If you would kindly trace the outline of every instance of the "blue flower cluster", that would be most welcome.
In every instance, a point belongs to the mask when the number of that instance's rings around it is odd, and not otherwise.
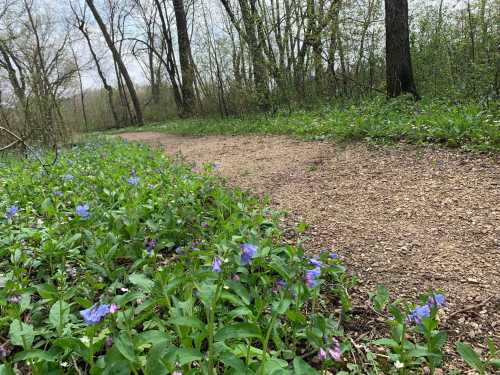
[[[114,304],[109,305],[107,304],[103,304],[99,305],[95,304],[93,306],[87,309],[80,311],[80,314],[84,320],[87,325],[93,325],[99,323],[103,317],[109,314],[113,314],[118,311],[118,306]]]
[[[420,306],[418,306],[411,311],[407,317],[407,322],[413,322],[417,324],[421,324],[423,319],[429,317],[431,314],[431,308],[435,308],[439,309],[445,305],[445,299],[444,295],[440,294],[432,294],[428,299],[427,304]]]
[[[241,265],[248,265],[250,262],[252,257],[255,255],[257,248],[254,244],[245,243],[240,245],[241,251],[240,262],[241,260]]]
[[[8,220],[12,219],[16,214],[18,210],[17,206],[13,205],[8,208],[7,209],[5,214],[5,218]]]

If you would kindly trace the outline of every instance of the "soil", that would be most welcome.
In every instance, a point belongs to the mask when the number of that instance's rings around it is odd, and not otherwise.
[[[316,254],[325,249],[336,251],[359,282],[353,291],[354,303],[366,309],[367,294],[381,284],[387,287],[392,297],[413,300],[428,289],[441,290],[448,300],[442,315],[442,326],[448,330],[453,342],[459,339],[474,343],[476,347],[485,349],[488,336],[500,344],[500,161],[498,157],[475,155],[447,149],[401,145],[394,147],[373,146],[363,143],[336,144],[331,142],[307,142],[282,136],[223,136],[189,137],[147,132],[121,134],[127,140],[137,140],[160,146],[168,155],[180,154],[199,167],[204,163],[220,163],[217,173],[226,178],[228,184],[238,186],[260,196],[268,196],[272,207],[290,212],[282,223],[289,241],[301,240],[306,253]],[[295,230],[300,223],[308,223],[307,232],[300,234]]]

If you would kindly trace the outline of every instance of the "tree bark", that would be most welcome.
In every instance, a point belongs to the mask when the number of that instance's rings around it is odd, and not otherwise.
[[[194,71],[191,59],[191,52],[186,13],[183,0],[172,0],[176,20],[179,51],[179,56],[182,78],[182,84],[181,88],[182,92],[183,116],[190,116],[194,111],[195,103],[194,80]]]
[[[386,69],[387,95],[390,97],[396,97],[404,93],[412,93],[417,100],[418,96],[413,76],[410,52],[408,14],[408,4],[407,0],[385,0],[385,17],[386,39]]]
[[[138,125],[143,125],[143,118],[141,106],[133,83],[131,79],[127,69],[120,55],[112,41],[109,33],[99,13],[94,4],[93,0],[86,0],[86,3],[89,7],[101,31],[117,65],[124,79],[131,98],[133,104],[136,117],[135,120]]]

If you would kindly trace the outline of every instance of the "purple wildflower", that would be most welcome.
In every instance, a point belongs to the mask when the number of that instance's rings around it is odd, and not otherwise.
[[[17,295],[13,295],[13,296],[8,297],[7,301],[11,304],[18,304],[21,300],[21,296]]]
[[[138,185],[138,183],[139,181],[137,177],[133,176],[128,179],[128,184],[132,186]]]
[[[240,245],[241,251],[241,264],[244,265],[248,265],[250,262],[252,257],[255,255],[257,248],[254,244],[245,243]]]
[[[182,375],[182,372],[178,371],[175,371],[171,374],[174,375]]]
[[[181,255],[183,252],[183,250],[181,246],[177,246],[175,249],[176,254]]]
[[[332,259],[336,260],[337,258],[338,260],[338,254],[335,252],[333,252],[329,254],[329,258]]]
[[[286,282],[280,279],[275,282],[273,290],[276,292],[285,288],[286,288],[287,284]]]
[[[332,341],[332,345],[328,350],[328,352],[333,360],[338,362],[341,361],[341,350],[340,345],[337,339],[333,337]]]
[[[315,267],[320,267],[322,266],[322,262],[315,258],[310,258],[309,260],[309,264]]]
[[[407,321],[410,322],[414,322],[417,324],[421,324],[423,319],[430,316],[431,310],[430,312],[430,308],[427,304],[422,306],[418,306],[410,312],[409,316],[407,317]]]
[[[99,323],[102,318],[110,312],[110,308],[109,305],[105,304],[101,305],[94,304],[93,306],[87,309],[80,311],[80,314],[83,318],[86,324],[91,325]]]
[[[119,310],[119,306],[115,304],[111,304],[109,308],[109,313],[112,314],[116,313]]]
[[[318,266],[316,268],[308,270],[306,270],[304,278],[305,285],[309,288],[314,288],[317,284],[317,279],[320,275],[321,274],[321,270]]]
[[[60,197],[64,194],[60,191],[55,191],[53,192],[54,196],[59,197]]]
[[[212,266],[211,264],[212,270],[212,272],[218,273],[221,272],[221,266],[222,262],[220,258],[216,257],[214,257],[212,261]]]
[[[88,213],[89,207],[89,205],[88,204],[84,204],[82,205],[78,205],[76,208],[76,214],[82,218],[83,219],[87,219],[89,216],[89,211]]]
[[[8,220],[12,219],[16,214],[18,210],[17,206],[13,205],[9,207],[8,207],[5,214],[5,218]]]
[[[62,179],[65,181],[71,181],[75,178],[70,174],[66,174],[62,176]]]
[[[434,294],[428,298],[427,305],[430,307],[437,306],[435,307],[440,308],[443,307],[445,304],[445,298],[443,294]]]
[[[235,274],[230,278],[234,281],[239,282],[241,279],[239,275],[237,274]]]
[[[146,239],[144,245],[147,253],[150,257],[152,255],[153,251],[156,246],[156,241],[153,239]]]
[[[213,163],[212,166],[213,169],[216,170],[220,170],[221,168],[221,164],[219,163]]]
[[[320,348],[318,354],[318,359],[321,361],[325,361],[327,359],[327,355],[326,351],[322,348]]]
[[[108,349],[109,348],[113,345],[113,337],[110,335],[106,337],[105,341],[105,345]]]

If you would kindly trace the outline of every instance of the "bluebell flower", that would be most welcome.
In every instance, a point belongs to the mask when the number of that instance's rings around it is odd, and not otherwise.
[[[314,288],[317,284],[317,278],[321,275],[321,271],[320,267],[315,267],[314,269],[306,270],[304,277],[304,281],[307,287],[310,288]]]
[[[212,272],[218,273],[221,272],[221,266],[222,262],[220,258],[216,257],[214,257],[212,261],[212,266],[211,264],[212,270]]]
[[[75,178],[70,174],[66,174],[62,176],[62,179],[65,181],[71,181]]]
[[[427,305],[430,307],[437,306],[435,307],[440,308],[444,306],[445,304],[445,298],[443,294],[433,294],[428,298]]]
[[[338,259],[338,254],[335,252],[333,252],[329,254],[329,258],[332,259]]]
[[[137,177],[133,176],[128,179],[128,184],[132,186],[133,186],[137,185],[139,181]]]
[[[82,205],[78,205],[76,208],[76,214],[82,218],[83,219],[87,219],[89,216],[89,211],[88,213],[89,207],[89,205],[88,204],[84,204]]]
[[[287,283],[284,281],[280,279],[274,283],[273,291],[276,292],[278,292],[283,289],[287,287]]]
[[[177,246],[175,249],[176,254],[180,255],[183,254],[183,248],[181,246]]]
[[[149,256],[151,256],[156,246],[156,241],[153,239],[146,239],[144,244],[146,251]]]
[[[93,306],[87,309],[80,311],[80,314],[84,320],[86,324],[91,325],[99,323],[103,317],[107,315],[109,313],[110,309],[109,305],[105,304],[100,305],[94,304]]]
[[[241,251],[241,264],[244,265],[248,265],[250,262],[252,257],[255,255],[257,248],[254,244],[245,243],[240,245]]]
[[[409,322],[414,322],[418,324],[421,324],[423,319],[430,316],[431,310],[430,312],[430,308],[427,304],[422,306],[417,306],[416,308],[412,310],[407,318],[408,323]]]
[[[113,337],[110,335],[106,337],[105,341],[105,345],[108,349],[109,348],[113,345]]]
[[[8,220],[12,219],[16,214],[18,210],[17,206],[13,205],[9,207],[8,207],[5,214],[5,218]]]
[[[320,267],[322,266],[322,262],[317,259],[313,258],[310,258],[309,260],[309,264],[315,267]]]

